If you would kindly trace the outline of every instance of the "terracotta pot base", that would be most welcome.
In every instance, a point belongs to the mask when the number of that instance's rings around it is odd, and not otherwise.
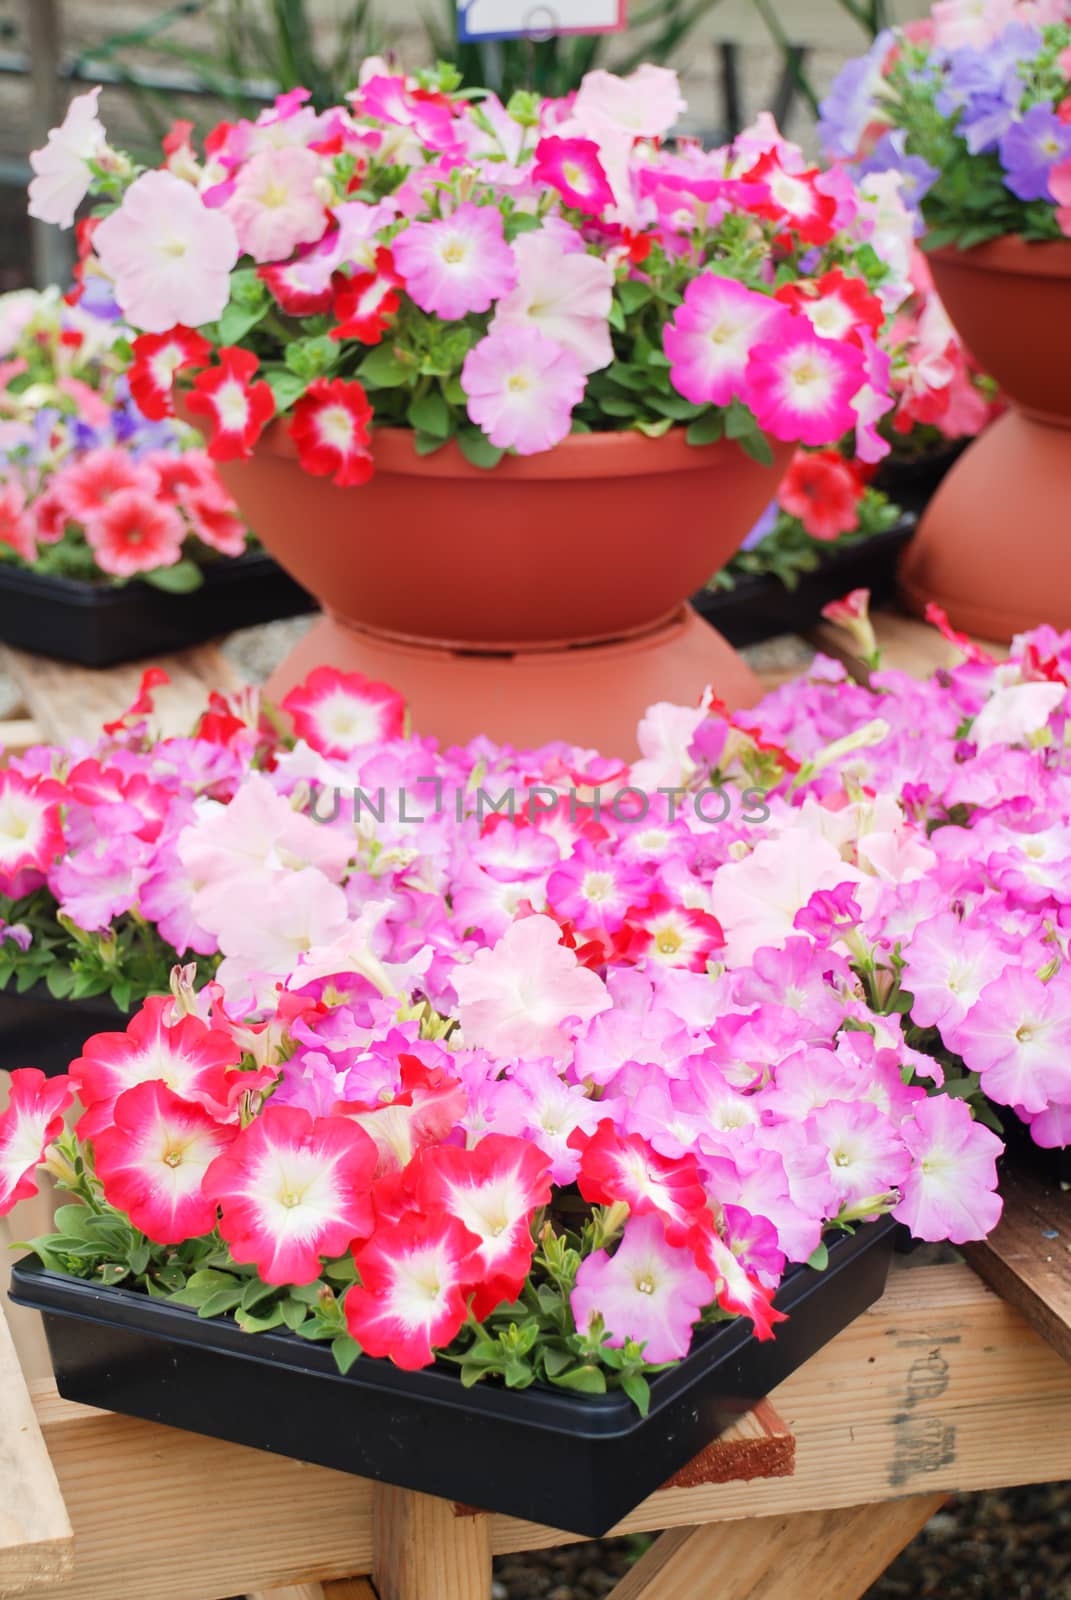
[[[628,760],[636,757],[636,725],[649,705],[661,701],[695,705],[707,685],[734,710],[754,705],[763,691],[757,678],[720,635],[685,605],[674,618],[644,635],[614,642],[501,654],[466,652],[400,641],[322,617],[269,679],[265,693],[276,703],[314,668],[326,664],[395,685],[406,697],[416,733],[436,735],[444,746],[465,743],[478,734],[525,749],[560,739]]]
[[[927,510],[901,565],[899,582],[903,599],[909,610],[921,615],[930,601],[945,608],[954,627],[983,638],[1006,643],[1015,634],[1043,623],[1071,629],[1071,545],[1068,530],[1068,509],[1071,505],[1071,428],[1053,427],[1012,409],[975,441],[948,474]]]

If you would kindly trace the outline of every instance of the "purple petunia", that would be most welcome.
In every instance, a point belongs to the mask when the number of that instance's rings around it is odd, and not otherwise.
[[[884,134],[868,157],[856,169],[862,175],[872,172],[898,172],[901,177],[900,195],[914,219],[916,237],[925,231],[921,210],[921,201],[940,175],[939,171],[922,157],[909,154],[906,149],[907,131],[900,129]]]
[[[1013,123],[1001,140],[999,148],[1000,159],[1005,170],[1007,187],[1023,201],[1054,200],[1049,183],[1049,175],[1053,167],[1071,157],[1071,126],[1063,124],[1049,105],[1040,104],[1031,107],[1020,121]]]

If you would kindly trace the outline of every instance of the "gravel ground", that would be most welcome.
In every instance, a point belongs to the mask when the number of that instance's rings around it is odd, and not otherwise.
[[[1071,1600],[1071,1483],[1029,1487],[1005,1492],[953,1497],[870,1590],[862,1600]],[[494,1600],[604,1600],[648,1544],[646,1539],[635,1537],[572,1545],[561,1549],[500,1558],[495,1564]],[[709,1600],[706,1591],[693,1600]],[[823,1600],[818,1595],[800,1600]]]

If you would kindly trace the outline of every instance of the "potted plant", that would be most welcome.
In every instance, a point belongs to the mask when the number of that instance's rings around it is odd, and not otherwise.
[[[891,724],[878,718],[825,746],[810,724],[794,759],[761,717],[657,706],[639,733],[644,756],[631,767],[561,744],[521,754],[483,739],[444,754],[405,732],[376,688],[322,668],[288,706],[301,738],[252,756],[260,731],[233,715],[224,751],[244,752],[248,773],[230,799],[201,798],[176,845],[169,897],[214,938],[222,959],[206,987],[182,968],[127,1026],[90,1037],[64,1077],[16,1071],[0,1129],[0,1212],[31,1191],[41,1160],[72,1197],[15,1275],[16,1298],[45,1310],[60,1389],[70,1396],[590,1534],[602,1532],[704,1446],[727,1412],[767,1391],[880,1292],[891,1244],[890,1216],[924,1239],[982,1237],[998,1218],[995,1135],[976,1122],[967,1096],[943,1093],[938,1062],[911,1047],[851,908],[911,882],[926,832],[913,816],[849,791],[850,756],[882,748]]]
[[[111,304],[100,301],[98,279],[96,304],[68,303],[57,292],[16,291],[0,301],[0,638],[19,647],[96,667],[189,645],[220,632],[309,609],[309,597],[263,552],[256,549],[196,432],[174,419],[149,420],[140,412],[123,371],[130,358],[128,335]]]
[[[1071,623],[1063,506],[1071,489],[1070,413],[1065,375],[1071,354],[1071,129],[1071,15],[1065,0],[1042,0],[1042,4],[935,7],[932,20],[882,34],[867,56],[845,69],[823,108],[827,145],[846,156],[881,137],[869,160],[884,166],[888,185],[913,187],[927,228],[924,241],[939,294],[965,343],[1008,398],[1009,410],[957,463],[929,510],[902,568],[902,591],[914,610],[939,602],[957,626],[1001,641],[1039,622]]]
[[[178,133],[161,171],[141,172],[107,145],[89,95],[38,160],[34,214],[62,222],[89,187],[103,199],[85,243],[84,274],[107,277],[135,338],[132,381],[156,385],[158,407],[169,408],[174,374],[231,491],[266,545],[324,604],[326,615],[270,685],[278,696],[324,660],[402,685],[419,724],[450,739],[484,732],[525,744],[560,736],[624,753],[642,707],[657,699],[694,700],[708,681],[735,704],[757,697],[756,681],[682,602],[733,552],[769,498],[795,443],[824,444],[856,429],[864,452],[882,453],[872,427],[887,406],[887,360],[876,339],[909,288],[896,266],[909,218],[854,193],[842,174],[820,174],[766,121],[720,152],[665,142],[684,104],[673,72],[647,65],[624,80],[595,71],[570,101],[463,91],[450,67],[406,79],[371,63],[344,104],[316,114],[294,90],[256,119],[214,129],[201,159]]]

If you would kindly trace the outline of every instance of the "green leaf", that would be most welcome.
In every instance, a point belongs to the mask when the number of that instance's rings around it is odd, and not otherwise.
[[[646,1379],[640,1373],[632,1372],[624,1375],[621,1380],[621,1388],[637,1408],[642,1416],[648,1416],[650,1401],[650,1388]]]
[[[497,466],[505,453],[503,449],[493,446],[480,429],[468,428],[461,430],[457,436],[457,442],[467,461],[479,468],[490,470]]]
[[[158,568],[144,575],[144,581],[153,587],[168,593],[182,594],[191,593],[200,588],[204,581],[202,570],[191,560],[181,560],[172,566]]]
[[[626,317],[634,314],[652,301],[653,293],[650,285],[639,280],[627,279],[616,285],[616,297],[624,310]]]
[[[265,1284],[259,1279],[254,1277],[247,1282],[241,1296],[240,1306],[243,1311],[251,1311],[259,1304],[278,1292],[274,1286]]]
[[[828,1247],[823,1240],[815,1249],[807,1261],[807,1266],[817,1271],[824,1271],[828,1268],[829,1254]]]
[[[240,1303],[243,1291],[241,1285],[235,1285],[231,1288],[218,1290],[202,1301],[198,1307],[198,1315],[202,1318],[213,1318],[234,1310]]]
[[[151,1254],[151,1246],[147,1240],[142,1240],[128,1255],[127,1260],[130,1270],[135,1276],[140,1276],[145,1273],[148,1266]]]
[[[45,972],[45,981],[49,991],[56,999],[66,998],[70,993],[75,981],[75,975],[70,968],[54,962]]]
[[[450,409],[439,392],[434,389],[411,400],[406,414],[408,423],[419,432],[443,440],[449,436],[453,426],[453,419]]]
[[[362,1352],[361,1345],[347,1333],[341,1333],[334,1337],[331,1344],[331,1351],[340,1372],[344,1375],[348,1372]]]
[[[686,432],[687,443],[696,447],[719,442],[724,436],[724,419],[721,412],[711,409],[689,425]]]
[[[421,456],[427,456],[435,453],[444,447],[449,441],[444,437],[419,431],[413,433],[413,442],[416,453]]]
[[[361,382],[370,387],[383,388],[398,387],[408,382],[412,374],[412,368],[401,363],[397,358],[392,348],[381,345],[372,349],[362,363],[358,373]]]
[[[280,1310],[283,1322],[292,1331],[297,1331],[308,1317],[308,1308],[299,1301],[288,1298],[280,1302]]]
[[[559,1374],[552,1379],[556,1385],[576,1392],[592,1394],[605,1394],[607,1388],[605,1375],[600,1369],[590,1365],[583,1365]]]
[[[268,307],[267,303],[252,307],[245,307],[232,301],[224,310],[218,322],[219,341],[222,346],[230,346],[239,344],[267,313]]]
[[[235,1312],[235,1318],[243,1332],[254,1334],[266,1332],[283,1324],[284,1320],[283,1304],[276,1302],[263,1316],[238,1307]]]
[[[264,376],[270,387],[274,398],[276,415],[281,415],[288,411],[303,394],[307,386],[307,380],[291,371],[276,367],[264,371]]]

